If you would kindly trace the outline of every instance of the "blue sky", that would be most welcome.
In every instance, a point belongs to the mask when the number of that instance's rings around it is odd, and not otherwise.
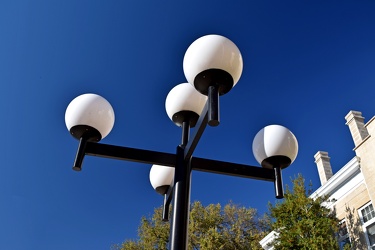
[[[195,152],[195,156],[252,165],[257,165],[251,150],[252,139],[262,127],[272,123],[281,124],[292,130],[299,142],[299,154],[295,163],[283,172],[285,184],[290,183],[290,177],[301,173],[312,182],[315,190],[320,184],[313,156],[319,150],[329,151],[334,173],[354,156],[354,145],[344,119],[349,110],[362,111],[367,120],[375,115],[375,1],[184,1],[160,1],[94,0],[72,1],[13,0],[0,3],[0,106],[2,115],[0,129],[2,133],[0,175],[0,249],[71,249],[109,249],[110,245],[136,236],[141,216],[152,214],[154,208],[162,205],[162,198],[152,188],[148,181],[149,165],[89,157],[85,159],[82,172],[75,172],[71,169],[78,144],[68,133],[64,121],[65,109],[72,99],[83,93],[94,93],[102,95],[112,104],[116,115],[115,125],[111,133],[101,142],[112,144],[173,153],[180,142],[181,131],[169,120],[164,107],[165,97],[174,86],[186,81],[183,73],[182,62],[185,51],[194,40],[206,34],[219,34],[230,38],[240,48],[244,62],[244,69],[241,79],[231,92],[221,98],[221,123],[219,127],[207,128]],[[201,200],[204,204],[232,202],[257,208],[261,213],[266,211],[268,202],[275,202],[272,183],[194,172],[192,184],[192,200]]]

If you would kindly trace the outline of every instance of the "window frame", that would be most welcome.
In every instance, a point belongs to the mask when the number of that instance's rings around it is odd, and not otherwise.
[[[340,250],[344,249],[344,246],[348,243],[346,241],[348,238],[349,242],[349,246],[351,244],[351,240],[347,224],[346,223],[346,218],[342,219],[339,223],[339,228],[338,235],[337,239],[339,244],[339,248]],[[343,224],[345,224],[346,232],[346,234],[344,235],[340,235],[340,231],[342,223]],[[346,243],[343,243],[345,244],[341,246],[340,242],[346,242]]]
[[[375,223],[375,216],[365,222],[362,214],[362,210],[363,212],[367,207],[372,206],[372,210],[375,211],[372,202],[370,201],[357,210],[358,211],[358,215],[360,219],[362,226],[362,230],[365,236],[366,243],[368,247],[369,250],[375,250],[375,243],[371,245],[370,244],[368,232],[367,233],[367,228]]]

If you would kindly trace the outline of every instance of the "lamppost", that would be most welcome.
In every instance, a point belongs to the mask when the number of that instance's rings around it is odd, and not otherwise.
[[[188,83],[179,84],[171,90],[166,99],[166,110],[169,117],[176,125],[182,128],[182,137],[181,144],[177,146],[175,154],[97,143],[109,134],[113,126],[115,117],[113,109],[107,100],[95,94],[85,94],[77,97],[68,105],[65,116],[65,121],[68,129],[73,136],[79,140],[79,145],[72,170],[80,171],[83,160],[85,155],[103,157],[150,164],[154,164],[150,172],[150,181],[155,190],[164,196],[164,203],[163,220],[168,220],[168,208],[173,199],[173,208],[170,239],[170,250],[177,250],[187,249],[191,172],[195,170],[274,182],[276,198],[283,198],[283,193],[281,169],[288,167],[296,158],[298,150],[298,144],[294,135],[285,127],[278,125],[270,125],[260,130],[256,135],[253,142],[253,154],[262,167],[253,166],[193,157],[193,153],[207,124],[211,126],[218,126],[220,121],[219,116],[219,96],[226,94],[237,84],[242,72],[242,57],[240,51],[234,43],[225,37],[217,35],[208,35],[200,38],[190,45],[185,54],[183,66]],[[190,130],[195,128],[190,137]]]

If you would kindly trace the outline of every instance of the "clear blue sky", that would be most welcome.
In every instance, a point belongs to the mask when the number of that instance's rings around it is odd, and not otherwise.
[[[116,114],[115,125],[110,135],[101,142],[173,153],[180,142],[180,129],[170,122],[164,108],[165,97],[171,88],[185,80],[182,67],[183,56],[187,48],[195,39],[207,34],[218,34],[226,36],[236,43],[243,55],[244,69],[241,79],[232,91],[221,98],[221,126],[207,129],[193,155],[200,157],[256,165],[251,149],[253,137],[263,126],[274,123],[281,124],[291,129],[299,141],[300,149],[296,162],[283,172],[285,183],[290,183],[290,177],[301,173],[311,181],[315,190],[320,184],[313,156],[319,150],[329,151],[334,173],[354,156],[352,140],[344,119],[349,110],[362,111],[367,120],[375,115],[375,1],[238,1],[169,1],[84,0],[80,1],[13,0],[0,3],[0,101],[1,115],[0,130],[2,134],[0,174],[0,249],[25,250],[31,249],[48,250],[109,249],[110,245],[136,236],[141,216],[151,214],[154,208],[162,205],[162,198],[152,189],[148,179],[150,166],[139,164],[89,157],[85,159],[82,173],[71,170],[78,142],[69,135],[64,122],[65,109],[72,99],[83,93],[98,93],[111,102]],[[257,208],[261,213],[266,212],[268,201],[275,202],[273,183],[193,172],[192,200],[201,200],[204,204],[233,202]]]

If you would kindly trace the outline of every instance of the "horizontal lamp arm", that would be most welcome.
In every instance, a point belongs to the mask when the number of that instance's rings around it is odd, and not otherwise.
[[[124,160],[128,161],[144,163],[149,164],[163,165],[165,166],[174,167],[176,162],[176,155],[168,153],[147,150],[118,146],[111,145],[92,142],[87,142],[86,149],[85,151],[86,155],[108,158],[120,160]]]
[[[176,161],[176,155],[174,154],[154,151],[117,146],[92,142],[87,142],[85,150],[86,155],[123,160],[150,164],[165,165],[163,166],[175,167]],[[274,170],[259,167],[213,160],[201,158],[192,157],[191,166],[193,170],[234,176],[274,182],[275,180],[275,174]]]
[[[193,157],[191,161],[191,165],[193,170],[212,173],[221,174],[239,177],[248,178],[259,180],[274,182],[275,180],[275,173],[273,169],[269,169],[241,164],[212,160],[200,158]]]

